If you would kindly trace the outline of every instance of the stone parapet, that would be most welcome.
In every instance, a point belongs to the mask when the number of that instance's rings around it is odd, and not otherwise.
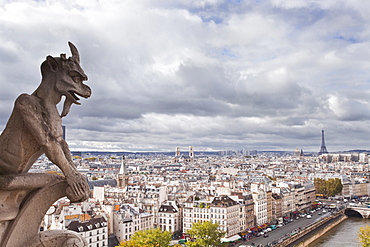
[[[0,176],[0,246],[6,247],[21,246],[43,247],[52,246],[87,246],[86,240],[73,231],[59,230],[53,230],[40,232],[40,225],[47,211],[54,202],[66,195],[66,189],[68,185],[64,177],[54,174],[38,174],[26,173],[28,174],[10,175],[6,175]]]

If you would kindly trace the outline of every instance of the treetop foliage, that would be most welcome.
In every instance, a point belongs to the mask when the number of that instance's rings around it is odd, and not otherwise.
[[[363,247],[370,247],[370,226],[368,225],[364,226],[366,227],[360,227],[358,235],[359,239],[359,240],[362,244]]]
[[[119,246],[130,247],[167,247],[169,244],[172,238],[171,237],[171,233],[168,231],[163,231],[159,228],[153,228],[153,229],[138,231],[136,232],[132,235],[130,240],[122,242]]]
[[[338,178],[331,178],[327,180],[326,180],[319,178],[315,178],[314,180],[315,190],[316,188],[316,193],[321,194],[322,194],[328,197],[332,197],[341,192],[343,188],[343,186],[340,179]]]
[[[218,247],[225,246],[225,244],[221,244],[221,239],[225,234],[225,232],[218,229],[219,224],[210,222],[211,221],[208,221],[204,222],[199,222],[193,223],[192,228],[187,231],[187,232],[191,237],[195,239],[192,243],[192,241],[187,242],[186,245],[190,247]]]

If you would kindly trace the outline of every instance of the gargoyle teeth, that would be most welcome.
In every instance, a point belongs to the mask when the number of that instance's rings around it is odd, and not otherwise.
[[[71,100],[74,102],[72,103],[79,104],[81,104],[77,101],[80,100],[79,96],[78,98],[75,92],[73,91],[68,91],[68,95],[69,93]]]
[[[80,100],[80,98],[76,96],[77,95],[73,92],[71,93],[73,97],[77,100]]]

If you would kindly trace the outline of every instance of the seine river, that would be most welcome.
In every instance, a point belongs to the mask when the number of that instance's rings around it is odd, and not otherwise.
[[[362,246],[358,240],[358,234],[359,228],[366,225],[370,225],[370,219],[366,219],[354,217],[350,217],[344,221],[311,244],[310,243],[309,247],[350,247],[355,246],[353,247]]]

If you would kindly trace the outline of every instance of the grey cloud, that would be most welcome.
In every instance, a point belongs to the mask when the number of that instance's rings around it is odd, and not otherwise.
[[[57,56],[61,53],[69,53],[67,41],[73,41],[80,51],[82,66],[90,79],[86,83],[92,88],[93,94],[79,106],[74,106],[63,122],[67,127],[67,138],[73,149],[158,150],[174,150],[174,146],[193,145],[198,149],[256,149],[293,150],[297,147],[317,152],[321,141],[321,128],[326,130],[329,151],[366,147],[369,121],[369,75],[369,19],[364,6],[351,2],[323,1],[301,1],[299,6],[296,1],[246,1],[231,3],[215,1],[144,1],[104,3],[94,1],[83,3],[72,2],[72,4],[17,1],[17,3],[5,2],[0,5],[0,29],[2,33],[0,40],[0,125],[4,126],[11,111],[15,98],[22,93],[32,93],[40,82],[39,66],[47,55]]]

